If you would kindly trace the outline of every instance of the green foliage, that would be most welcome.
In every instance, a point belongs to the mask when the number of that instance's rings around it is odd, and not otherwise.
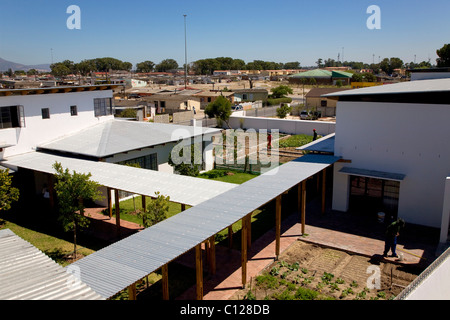
[[[161,196],[159,192],[155,192],[155,198],[151,200],[147,207],[147,211],[138,213],[138,215],[143,221],[143,226],[146,228],[156,224],[166,219],[169,211],[170,196]]]
[[[121,113],[117,116],[124,118],[136,118],[137,116],[137,111],[135,109],[127,108],[120,112]]]
[[[56,162],[53,166],[56,172],[56,182],[54,188],[57,196],[59,212],[60,214],[58,218],[62,225],[64,231],[72,231],[74,236],[74,252],[76,257],[76,236],[78,229],[83,229],[89,226],[89,219],[83,215],[84,209],[85,208],[84,203],[86,200],[90,200],[94,201],[102,198],[101,193],[99,189],[100,185],[96,182],[90,180],[91,174],[85,174],[74,172],[70,173],[68,169],[64,169],[60,163]]]
[[[282,98],[275,98],[277,99],[272,98],[268,98],[267,101],[267,105],[270,106],[279,105],[283,103],[290,103],[292,102],[292,98],[286,97]]]
[[[439,57],[436,61],[437,61],[437,67],[450,67],[450,44],[446,44],[441,48],[436,51],[436,52]]]
[[[169,155],[168,163],[173,167],[176,172],[182,175],[195,177],[198,176],[202,165],[201,162],[202,157],[202,153],[199,143],[194,143],[189,146],[190,141],[181,140],[172,150],[172,151]]]
[[[332,280],[334,278],[334,274],[330,273],[324,272],[323,276],[321,278],[324,283],[329,284]]]
[[[12,201],[18,201],[19,197],[19,189],[12,187],[12,178],[9,174],[9,169],[0,170],[0,211],[5,210],[10,210]]]
[[[286,118],[287,114],[291,112],[292,111],[292,107],[288,106],[287,104],[283,104],[278,108],[276,109],[277,117],[281,118],[282,119]]]
[[[392,58],[386,58],[381,61],[380,66],[381,70],[385,72],[385,73],[389,75],[393,73],[394,69],[402,68],[404,64],[402,60],[399,58],[394,57]]]
[[[155,67],[156,71],[161,72],[166,72],[166,71],[178,69],[179,66],[177,62],[173,59],[167,59],[163,60],[158,64]]]
[[[153,71],[155,67],[155,63],[147,60],[148,61],[141,62],[136,64],[136,72],[141,73],[148,73]]]
[[[293,89],[290,87],[285,85],[281,85],[271,89],[272,94],[271,97],[272,98],[276,99],[278,98],[282,98],[289,94],[293,94]]]
[[[297,135],[291,136],[285,139],[280,140],[279,143],[279,147],[281,148],[294,147],[299,147],[309,143],[312,142],[313,137],[308,135],[300,134],[302,135]]]
[[[229,128],[230,128],[228,121],[230,117],[232,112],[231,109],[231,102],[223,96],[219,96],[219,97],[205,107],[205,114],[210,118],[215,118],[226,123]]]

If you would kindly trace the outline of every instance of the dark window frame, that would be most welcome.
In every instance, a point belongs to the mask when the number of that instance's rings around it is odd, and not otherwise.
[[[76,105],[72,105],[71,107],[70,105],[70,112],[71,116],[77,116],[78,114],[77,107]]]
[[[25,120],[24,109],[23,105],[16,105],[12,106],[0,106],[0,129],[17,128],[21,128],[25,127]]]
[[[50,119],[50,108],[41,108],[41,113],[42,119]]]

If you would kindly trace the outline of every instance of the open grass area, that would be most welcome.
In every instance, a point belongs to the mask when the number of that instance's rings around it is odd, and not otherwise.
[[[300,147],[304,145],[312,142],[313,138],[312,136],[303,134],[299,134],[301,135],[294,135],[279,141],[279,148]]]

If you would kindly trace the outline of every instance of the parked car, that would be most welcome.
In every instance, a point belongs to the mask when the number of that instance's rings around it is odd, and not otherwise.
[[[235,105],[231,107],[232,111],[242,111],[243,109],[242,105]]]
[[[133,93],[128,95],[128,99],[138,99],[142,97],[138,94],[134,93]]]
[[[308,111],[304,110],[300,112],[300,119],[305,120],[309,119],[309,115]]]

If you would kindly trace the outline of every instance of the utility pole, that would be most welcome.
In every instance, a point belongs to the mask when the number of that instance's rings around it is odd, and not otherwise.
[[[185,39],[185,89],[187,89],[187,46],[186,29],[186,14],[184,14],[184,23]]]

